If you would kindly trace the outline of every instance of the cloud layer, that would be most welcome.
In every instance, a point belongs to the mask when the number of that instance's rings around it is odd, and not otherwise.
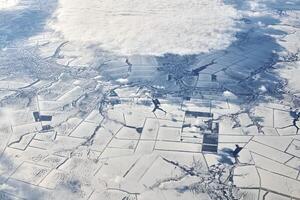
[[[206,52],[212,49],[220,49],[224,48],[231,43],[233,39],[235,21],[233,20],[238,16],[236,10],[230,6],[224,4],[219,0],[97,0],[77,0],[60,0],[58,9],[53,19],[50,23],[51,28],[62,33],[66,40],[89,44],[98,44],[100,48],[112,52],[124,55],[138,54],[149,55],[160,55],[165,53],[188,54]]]
[[[19,0],[0,0],[0,10],[5,9],[9,9],[15,6],[19,3]]]

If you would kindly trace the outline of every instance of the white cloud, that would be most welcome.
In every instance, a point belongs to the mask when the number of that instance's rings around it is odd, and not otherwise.
[[[120,78],[116,80],[118,82],[122,84],[124,84],[128,83],[128,79]]]
[[[235,99],[238,97],[236,95],[231,92],[227,90],[223,92],[223,96],[229,99]]]
[[[263,85],[259,88],[260,91],[264,93],[265,92],[267,92],[267,88]]]
[[[234,27],[235,23],[234,18],[238,17],[237,11],[232,7],[228,5],[224,5],[221,0],[97,0],[59,0],[59,7],[55,15],[50,23],[50,27],[57,31],[62,33],[66,40],[87,44],[98,44],[100,48],[112,52],[127,55],[135,54],[160,55],[166,53],[189,54],[204,52],[214,49],[222,49],[229,45],[234,39],[233,35],[235,31]]]
[[[0,0],[0,10],[9,9],[15,6],[19,3],[19,0]]]

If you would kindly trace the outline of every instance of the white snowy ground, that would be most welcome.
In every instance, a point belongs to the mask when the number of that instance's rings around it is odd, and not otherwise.
[[[0,3],[0,199],[47,199],[83,199],[96,200],[101,199],[144,200],[161,199],[188,200],[192,199],[300,200],[300,137],[297,131],[300,102],[300,60],[300,1],[267,0],[243,1],[236,0],[168,1],[107,0],[95,1],[79,1],[5,0]],[[208,125],[211,121],[215,128],[219,123],[217,153],[205,152],[203,148],[207,143],[203,134],[216,131]],[[52,117],[51,121],[36,121],[33,115],[36,111]],[[158,110],[154,113],[151,97],[158,98],[165,113]],[[237,144],[243,148],[237,160],[233,158],[232,152]],[[189,112],[212,113],[212,117],[193,117]]]

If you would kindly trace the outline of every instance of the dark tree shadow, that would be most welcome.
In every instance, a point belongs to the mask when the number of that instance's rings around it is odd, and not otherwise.
[[[233,150],[229,148],[224,148],[220,150],[218,154],[219,158],[218,159],[219,162],[223,164],[233,165],[235,163],[231,160],[234,160],[233,154]]]

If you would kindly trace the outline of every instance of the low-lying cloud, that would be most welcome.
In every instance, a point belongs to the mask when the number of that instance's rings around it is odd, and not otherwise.
[[[19,2],[19,0],[0,0],[0,10],[3,10],[12,8],[18,4]]]
[[[58,9],[50,23],[50,27],[59,32],[64,36],[66,40],[89,44],[97,44],[101,48],[108,51],[124,55],[140,54],[145,55],[160,55],[165,53],[184,54],[191,54],[207,52],[213,49],[221,49],[226,47],[234,40],[235,26],[235,20],[238,16],[237,12],[233,7],[226,5],[220,0],[97,0],[59,0],[59,5]]]

